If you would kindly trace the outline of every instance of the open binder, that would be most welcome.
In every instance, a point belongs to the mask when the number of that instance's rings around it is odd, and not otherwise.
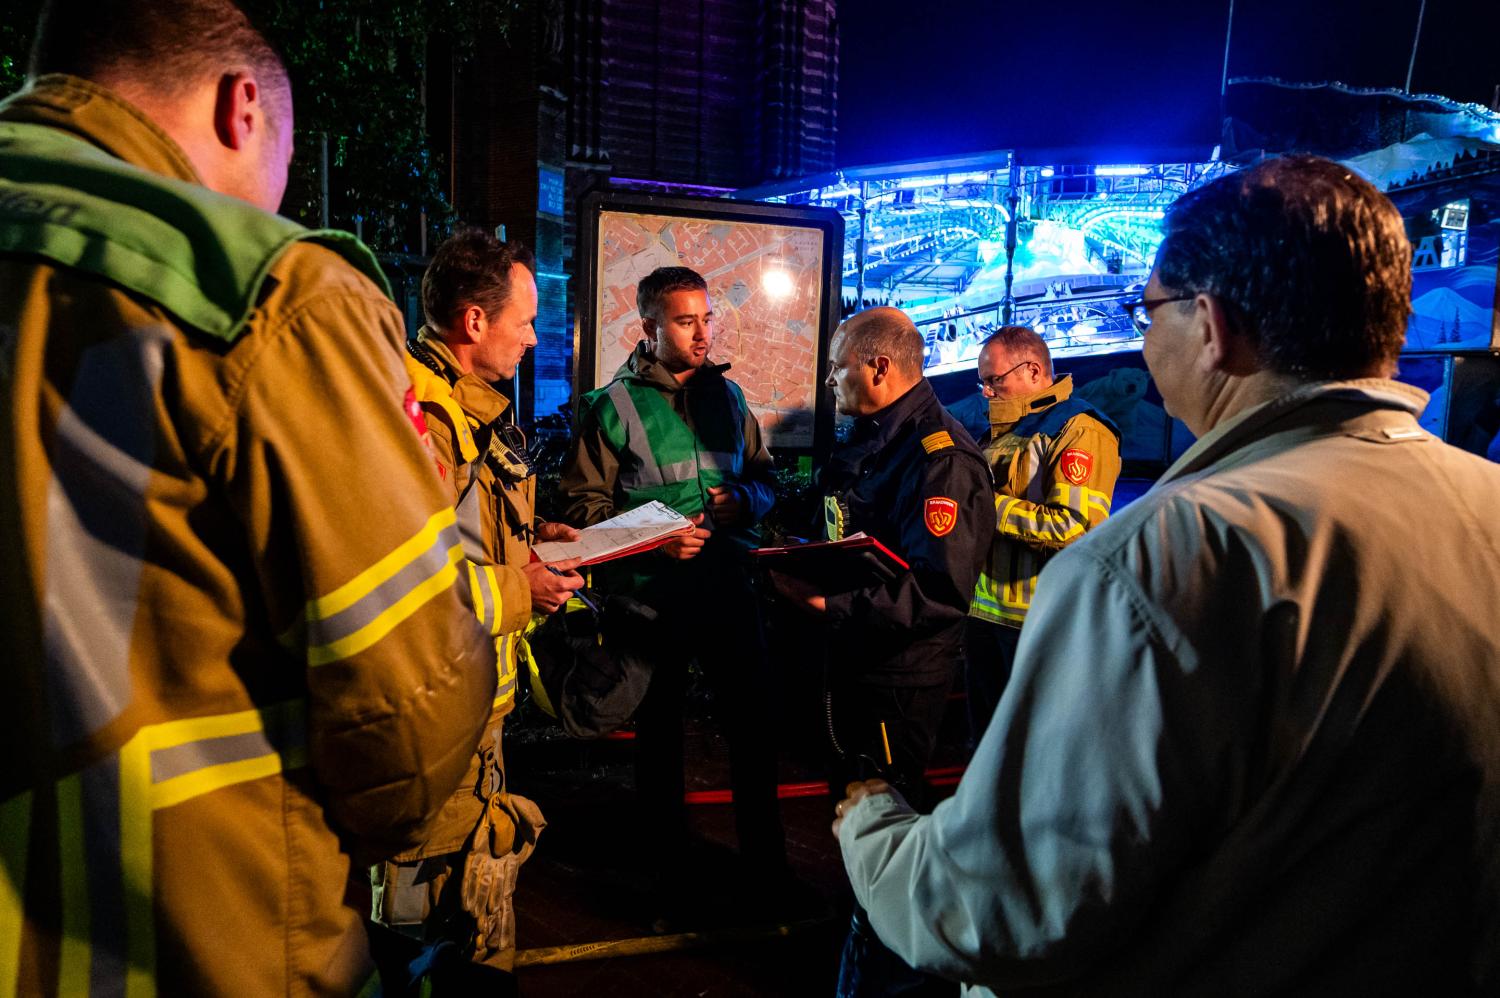
[[[576,557],[582,559],[580,568],[654,549],[674,537],[691,533],[694,528],[690,520],[660,502],[653,501],[580,531],[580,539],[570,542],[545,542],[534,545],[533,552],[538,560],[550,562]]]
[[[758,567],[779,572],[802,580],[827,593],[845,592],[884,583],[909,570],[908,564],[873,537],[859,533],[838,541],[812,543],[781,547],[757,548],[750,552]]]

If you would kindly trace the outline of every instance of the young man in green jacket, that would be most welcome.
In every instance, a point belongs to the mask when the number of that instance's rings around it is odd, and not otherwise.
[[[682,712],[688,663],[694,658],[715,687],[727,727],[737,830],[743,859],[758,877],[785,875],[785,850],[776,797],[775,746],[767,732],[773,703],[756,599],[748,584],[746,552],[758,543],[758,525],[774,502],[771,455],[740,387],[724,376],[729,366],[709,361],[714,333],[712,302],[705,279],[686,267],[657,268],[640,283],[636,297],[646,335],[609,383],[580,398],[573,446],[560,480],[567,520],[584,527],[656,500],[693,519],[695,531],[655,551],[607,564],[595,572],[595,585],[603,591],[634,596],[657,611],[661,639],[651,687],[637,714],[636,781],[651,862],[660,880],[659,915],[679,914],[690,893],[682,858],[688,839],[684,793]]]

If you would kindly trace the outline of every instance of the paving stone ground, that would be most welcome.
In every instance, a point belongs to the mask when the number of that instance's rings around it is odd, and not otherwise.
[[[829,831],[835,798],[822,795],[782,799],[790,867],[805,886],[793,897],[767,897],[765,887],[743,877],[735,854],[732,806],[703,803],[690,808],[696,841],[685,861],[700,889],[701,908],[670,932],[698,932],[716,941],[689,949],[521,967],[517,975],[524,998],[584,995],[635,996],[831,996],[851,899],[835,843]],[[514,790],[538,800],[550,822],[533,857],[523,869],[517,894],[518,944],[522,951],[631,939],[658,940],[650,930],[646,879],[635,861],[640,837],[650,829],[635,811],[631,788],[632,742],[626,738],[581,744],[547,732],[524,714],[507,734],[507,767]],[[687,737],[688,791],[728,789],[727,752],[706,700],[696,696],[690,703]],[[780,746],[780,779],[787,785],[822,780],[820,733],[810,712],[774,718]],[[940,792],[951,791],[954,771],[965,762],[961,699],[952,699],[934,765]]]

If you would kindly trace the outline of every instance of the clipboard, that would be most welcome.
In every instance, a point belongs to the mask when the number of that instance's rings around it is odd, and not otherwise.
[[[754,549],[749,552],[758,568],[777,571],[804,581],[826,593],[840,593],[882,584],[909,570],[909,564],[874,538],[861,533],[836,541]]]

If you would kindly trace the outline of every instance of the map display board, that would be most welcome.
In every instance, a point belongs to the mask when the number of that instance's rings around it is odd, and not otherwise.
[[[580,301],[579,315],[590,315],[580,347],[581,372],[592,378],[592,385],[579,384],[579,391],[607,383],[644,335],[635,299],[638,282],[658,266],[687,266],[705,276],[716,321],[710,362],[731,364],[728,376],[741,386],[773,449],[813,450],[817,434],[826,346],[835,317],[830,292],[830,270],[842,259],[842,225],[834,214],[813,209],[817,226],[795,217],[797,209],[774,208],[791,223],[769,214],[768,207],[702,199],[704,214],[681,214],[681,199],[673,199],[673,212],[604,204],[592,218],[592,301]],[[830,248],[829,216],[833,216],[839,238]],[[767,216],[765,222],[735,215]]]

